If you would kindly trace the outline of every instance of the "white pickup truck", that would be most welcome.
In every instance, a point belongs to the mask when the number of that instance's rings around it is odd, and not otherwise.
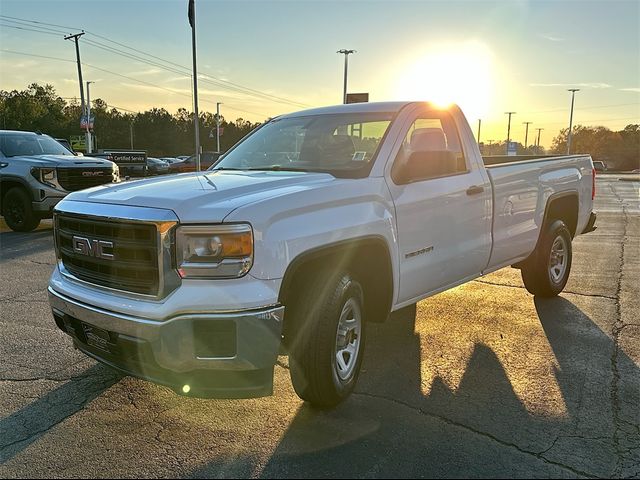
[[[571,266],[573,236],[595,229],[593,163],[587,154],[546,158],[498,157],[483,159],[467,122],[457,106],[442,110],[428,103],[397,102],[343,105],[299,112],[272,119],[243,139],[207,171],[94,188],[71,194],[55,207],[55,235],[58,264],[50,280],[49,297],[57,326],[72,337],[75,346],[93,358],[132,375],[163,384],[183,394],[207,397],[248,397],[272,394],[273,370],[278,354],[288,354],[293,386],[301,398],[323,408],[338,404],[353,390],[361,365],[368,323],[385,321],[391,312],[508,265],[521,269],[526,288],[534,295],[555,296],[565,287]]]

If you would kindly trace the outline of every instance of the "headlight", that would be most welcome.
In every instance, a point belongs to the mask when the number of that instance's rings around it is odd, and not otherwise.
[[[178,272],[182,278],[234,278],[241,277],[249,271],[253,262],[253,236],[251,226],[244,224],[234,225],[202,226],[182,226],[177,229],[176,236],[176,259]]]
[[[42,183],[57,189],[62,189],[57,180],[56,169],[54,168],[32,168],[31,171],[32,176]]]

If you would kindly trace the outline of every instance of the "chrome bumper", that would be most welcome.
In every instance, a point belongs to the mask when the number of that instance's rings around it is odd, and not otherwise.
[[[273,369],[280,346],[284,307],[278,306],[246,311],[214,313],[182,314],[162,321],[150,320],[114,312],[89,305],[62,294],[49,287],[48,296],[57,326],[73,338],[75,346],[97,360],[130,374],[168,386],[182,393],[184,385],[189,385],[189,395],[211,397],[253,397],[271,394]]]

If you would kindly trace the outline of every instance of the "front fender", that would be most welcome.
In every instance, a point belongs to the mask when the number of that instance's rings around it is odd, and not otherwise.
[[[394,278],[394,290],[397,291],[397,238],[393,216],[393,205],[383,178],[367,178],[363,179],[348,179],[326,186],[294,192],[243,206],[225,218],[225,222],[249,222],[253,225],[255,247],[254,264],[250,272],[254,277],[262,279],[282,279],[288,266],[300,254],[346,240],[370,237],[382,238],[389,248]]]

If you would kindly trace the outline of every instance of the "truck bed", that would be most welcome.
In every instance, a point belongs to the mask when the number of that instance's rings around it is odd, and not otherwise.
[[[567,158],[567,156],[559,155],[517,155],[515,156],[499,155],[493,156],[483,156],[482,158],[485,166],[488,167],[498,165],[509,164],[523,162],[544,160],[559,159]]]
[[[499,266],[511,259],[526,255],[532,251],[535,246],[542,223],[547,202],[551,195],[575,194],[577,219],[574,227],[578,233],[586,226],[591,211],[592,183],[591,179],[593,166],[589,155],[573,155],[569,156],[501,156],[483,157],[493,190],[493,223],[492,227],[493,247],[490,265]]]

